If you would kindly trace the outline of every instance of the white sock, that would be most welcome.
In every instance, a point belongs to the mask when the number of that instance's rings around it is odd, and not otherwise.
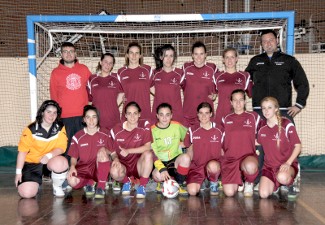
[[[56,173],[52,171],[51,175],[53,183],[53,188],[56,187],[61,187],[62,189],[62,185],[65,180],[66,180],[68,171],[66,171],[62,173]]]

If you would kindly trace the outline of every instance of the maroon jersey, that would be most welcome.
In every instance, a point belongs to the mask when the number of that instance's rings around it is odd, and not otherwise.
[[[248,72],[245,72],[239,71],[232,74],[226,73],[228,72],[220,71],[222,72],[217,72],[215,76],[216,88],[218,95],[218,104],[215,117],[215,120],[217,124],[221,124],[222,118],[224,117],[232,112],[232,107],[230,101],[231,94],[233,90],[240,89],[245,90],[248,94],[250,97],[252,86],[250,80],[250,76]]]
[[[193,145],[193,158],[191,164],[191,168],[198,167],[204,165],[206,165],[209,161],[214,160],[219,161],[221,156],[222,138],[222,131],[215,126],[215,123],[211,123],[211,129],[207,130],[199,126],[190,127],[187,132],[185,137],[184,144],[187,147]]]
[[[92,75],[91,76],[88,82],[87,89],[90,102],[99,110],[100,114],[100,125],[105,128],[109,130],[114,127],[118,123],[120,123],[120,115],[119,108],[117,102],[117,98],[118,94],[124,92],[115,72],[106,77],[102,77],[96,74]]]
[[[155,94],[152,111],[153,119],[156,120],[156,108],[162,103],[169,103],[172,107],[173,116],[173,120],[175,120],[182,123],[183,121],[182,101],[181,96],[181,88],[180,84],[183,71],[178,68],[174,68],[171,72],[167,72],[162,69],[154,70],[152,78],[151,86],[155,86]]]
[[[271,128],[267,124],[261,127],[258,133],[257,140],[263,147],[265,155],[264,164],[265,167],[270,167],[276,169],[286,162],[291,155],[296,144],[300,144],[301,143],[294,125],[289,119],[282,117],[281,131],[279,136],[278,124]],[[280,140],[279,147],[277,145],[278,139]]]
[[[208,96],[216,92],[214,80],[214,76],[217,69],[215,64],[211,63],[206,63],[203,67],[199,68],[194,65],[194,62],[184,63],[183,70],[183,74],[181,82],[184,90],[184,95],[183,112],[185,120],[190,121],[196,121],[191,124],[199,124],[197,117],[197,112],[196,110],[198,105],[203,102],[209,102],[213,108],[213,102]],[[184,124],[187,126],[190,124]]]
[[[123,157],[120,153],[120,147],[127,149],[132,148],[136,148],[142,146],[147,143],[152,141],[152,137],[149,122],[144,120],[139,120],[138,127],[134,128],[131,132],[125,129],[125,124],[126,122],[118,124],[111,130],[111,135],[114,141],[114,150],[118,156],[119,161],[123,164],[126,165],[131,164],[135,162],[137,162],[141,155],[142,154],[129,154],[125,157]]]
[[[78,159],[77,163],[76,168],[78,172],[78,176],[91,179],[96,168],[97,152],[101,147],[105,147],[110,151],[113,147],[113,143],[111,138],[106,129],[100,128],[95,134],[91,135],[88,134],[85,129],[80,130],[73,136],[69,150],[68,154],[71,157]]]
[[[125,94],[126,101],[124,105],[127,105],[129,102],[134,101],[140,105],[141,111],[141,118],[146,120],[150,120],[151,118],[150,92],[150,85],[151,81],[150,79],[152,71],[150,66],[146,65],[141,65],[136,68],[132,69],[127,67],[123,67],[118,70],[118,77],[124,90]],[[123,111],[123,118],[124,116],[124,109]]]
[[[246,156],[250,155],[255,154],[255,143],[257,128],[260,121],[260,117],[257,113],[253,112],[244,112],[238,115],[239,114],[232,113],[223,118],[222,124],[223,134],[223,142],[224,156],[224,160],[229,162],[236,161]]]

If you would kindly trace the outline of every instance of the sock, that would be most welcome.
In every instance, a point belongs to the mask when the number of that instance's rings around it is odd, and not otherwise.
[[[65,171],[60,173],[56,173],[52,171],[51,175],[53,183],[52,182],[53,188],[55,187],[59,187],[62,188],[62,185],[65,180],[66,180],[68,171],[67,170]]]
[[[105,185],[108,178],[108,176],[110,169],[110,162],[108,161],[106,162],[97,162],[97,175],[98,181],[97,188],[105,189]]]
[[[144,186],[145,188],[147,183],[148,183],[149,179],[150,178],[145,178],[141,176],[140,179],[140,185]]]
[[[127,176],[125,176],[122,181],[123,185],[124,184],[131,181],[130,180]]]
[[[245,177],[245,181],[250,183],[254,183],[255,180],[259,173],[258,169],[254,174],[251,174],[251,175],[244,172],[245,173],[243,173]]]
[[[177,170],[175,174],[175,180],[176,180],[178,184],[182,185],[184,182],[189,171],[189,168],[187,167],[183,167],[179,165],[178,164]]]
[[[208,171],[208,180],[212,182],[217,182],[220,174],[220,172],[214,173],[209,173]]]

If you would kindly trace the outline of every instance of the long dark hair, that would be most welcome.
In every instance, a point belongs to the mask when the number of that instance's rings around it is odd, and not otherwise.
[[[41,124],[43,121],[43,114],[46,109],[48,106],[52,106],[56,108],[57,110],[57,117],[55,121],[56,123],[60,121],[61,119],[62,108],[59,105],[56,101],[52,100],[47,100],[42,103],[37,112],[36,118],[36,122],[39,124]]]
[[[172,45],[168,44],[166,44],[164,45],[159,47],[155,49],[153,56],[155,60],[156,68],[157,70],[162,68],[163,66],[163,59],[167,50],[172,50],[174,53],[174,59],[173,63],[174,63],[177,57],[177,55],[175,49]]]
[[[95,106],[91,105],[85,105],[83,111],[83,116],[81,117],[85,118],[87,112],[91,110],[95,112],[97,116],[97,125],[95,126],[100,127],[100,115],[99,111]],[[85,127],[87,126],[85,122],[83,120],[82,123]]]

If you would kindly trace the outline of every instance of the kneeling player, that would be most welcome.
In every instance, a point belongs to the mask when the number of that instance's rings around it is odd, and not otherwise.
[[[95,194],[95,198],[105,198],[105,185],[108,177],[110,166],[109,153],[111,153],[107,150],[112,148],[112,142],[107,130],[99,128],[99,112],[94,106],[88,105],[84,107],[83,120],[86,125],[84,129],[77,132],[73,137],[69,151],[69,155],[71,156],[71,164],[68,176],[68,184],[74,189],[78,189],[85,186],[85,191],[87,196],[91,196]],[[94,186],[94,181],[97,181],[97,187],[95,193]]]
[[[200,187],[203,182],[206,178],[210,181],[210,195],[218,195],[218,178],[220,174],[221,145],[222,133],[220,129],[216,128],[215,123],[211,122],[211,118],[213,113],[213,110],[210,104],[206,102],[202,102],[197,108],[197,113],[200,123],[198,126],[190,127],[186,135],[184,143],[185,146],[188,147],[188,153],[192,159],[189,172],[187,178],[187,189],[190,195],[196,195],[200,191]]]
[[[129,102],[125,108],[125,113],[126,121],[115,126],[111,131],[111,135],[114,141],[114,151],[112,154],[113,161],[110,173],[111,177],[115,180],[123,183],[122,191],[122,195],[129,195],[131,190],[132,183],[129,177],[140,178],[140,184],[136,191],[136,198],[145,198],[146,194],[145,188],[148,182],[153,166],[153,155],[150,149],[152,139],[149,122],[141,120],[139,120],[141,111],[140,106],[135,102]]]
[[[178,122],[174,121],[171,121],[172,117],[172,108],[170,104],[166,103],[161,103],[157,108],[157,116],[158,122],[154,125],[151,128],[153,139],[152,148],[154,152],[156,157],[154,162],[155,168],[152,174],[155,181],[160,182],[166,181],[172,177],[177,181],[180,186],[180,194],[188,194],[183,185],[189,170],[190,162],[191,160],[189,154],[182,154],[181,142],[183,142],[186,134],[187,129]],[[160,183],[158,183],[157,191],[161,190],[160,189]]]

